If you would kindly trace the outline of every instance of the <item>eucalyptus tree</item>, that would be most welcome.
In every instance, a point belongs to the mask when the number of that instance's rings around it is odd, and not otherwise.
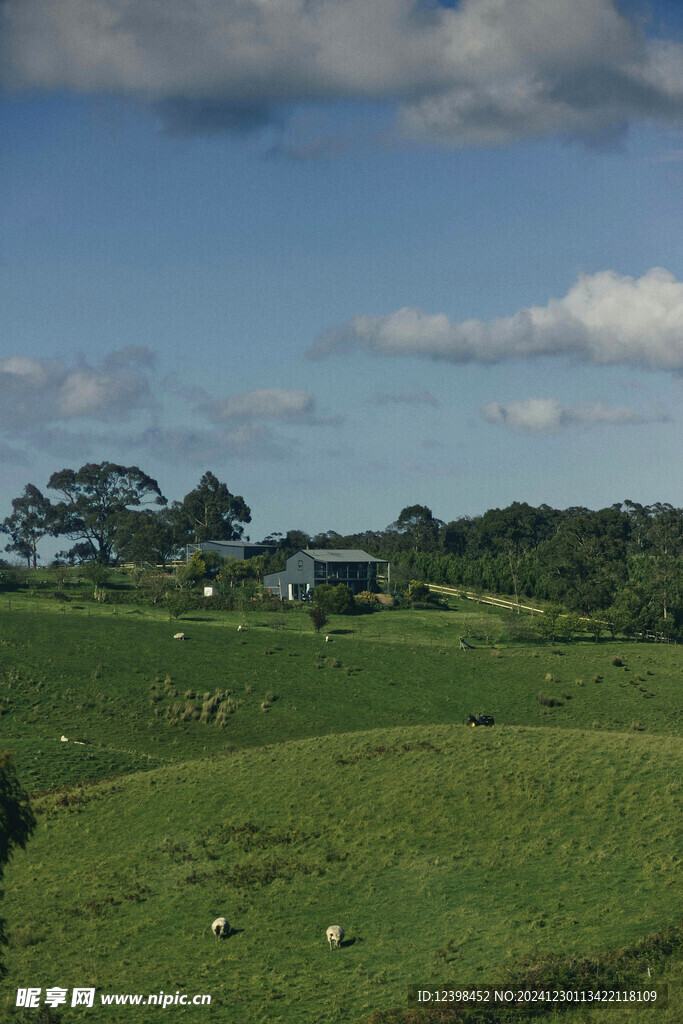
[[[208,540],[239,540],[244,532],[244,524],[251,522],[251,511],[241,496],[232,495],[225,483],[220,482],[214,474],[208,471],[202,476],[197,487],[188,493],[181,502],[175,502],[172,508],[179,521],[183,523],[187,540],[193,539],[196,544]]]
[[[0,527],[0,531],[10,535],[11,541],[6,545],[5,550],[13,552],[26,559],[29,567],[37,568],[37,544],[44,536],[56,534],[56,521],[55,510],[50,501],[38,488],[31,484],[27,484],[22,495],[12,500],[12,514],[4,519]]]
[[[89,463],[76,470],[64,469],[52,475],[48,483],[49,488],[58,492],[62,499],[54,505],[56,532],[77,542],[65,555],[72,560],[94,560],[106,565],[111,562],[118,528],[133,509],[150,504],[165,505],[166,501],[156,481],[136,466],[127,467],[106,461],[98,464]]]

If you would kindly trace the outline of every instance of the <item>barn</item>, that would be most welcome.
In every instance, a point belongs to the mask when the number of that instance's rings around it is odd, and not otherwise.
[[[232,541],[216,540],[210,540],[195,544],[188,544],[186,551],[186,557],[188,561],[196,550],[201,553],[210,552],[215,552],[222,558],[228,560],[245,560],[259,555],[272,553],[277,550],[277,544],[258,544],[243,540]]]

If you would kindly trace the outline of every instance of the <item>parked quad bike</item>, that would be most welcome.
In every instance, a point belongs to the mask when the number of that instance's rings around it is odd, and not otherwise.
[[[494,727],[495,724],[493,716],[479,714],[475,716],[470,714],[467,719],[467,724],[472,727],[479,726]]]

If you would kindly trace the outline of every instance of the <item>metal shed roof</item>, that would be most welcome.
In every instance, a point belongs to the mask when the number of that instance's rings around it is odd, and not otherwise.
[[[208,540],[189,545],[192,547],[201,547],[202,544],[212,544],[230,549],[235,548],[245,548],[243,547],[273,549],[277,546],[275,543],[269,544],[256,543],[245,540],[228,541],[222,540],[216,540],[206,539]]]
[[[386,560],[376,558],[361,550],[353,549],[303,549],[297,554],[304,554],[310,556],[318,561],[333,562],[365,562],[376,563],[385,562]]]

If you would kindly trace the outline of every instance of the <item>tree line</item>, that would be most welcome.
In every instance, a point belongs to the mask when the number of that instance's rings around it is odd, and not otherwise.
[[[342,535],[332,530],[313,535],[295,529],[270,535],[261,541],[271,545],[274,553],[259,560],[259,574],[282,569],[288,555],[302,548],[360,548],[392,563],[392,584],[401,590],[412,580],[454,585],[527,599],[550,601],[579,615],[608,617],[622,632],[651,630],[675,637],[683,622],[681,585],[683,562],[683,510],[664,503],[644,505],[628,500],[597,511],[575,506],[562,510],[516,502],[503,509],[492,509],[479,516],[440,521],[426,505],[407,506],[385,530]],[[0,526],[10,539],[5,549],[36,567],[38,543],[46,536],[64,537],[73,543],[58,555],[67,561],[110,565],[118,561],[164,565],[192,544],[207,540],[240,540],[251,517],[251,509],[209,470],[182,500],[169,503],[154,480],[136,466],[127,467],[107,462],[54,472],[48,483],[49,498],[31,483],[12,502],[12,512]],[[231,566],[236,578],[241,566]]]
[[[523,598],[548,601],[583,616],[604,618],[623,633],[650,631],[676,638],[683,622],[683,510],[664,503],[644,505],[628,500],[599,510],[577,507],[559,510],[546,505],[535,507],[517,501],[503,509],[492,509],[478,517],[463,517],[446,523],[436,519],[428,507],[416,505],[403,509],[397,521],[382,532],[327,539],[341,546],[359,546],[392,562],[392,574],[396,583],[414,579],[510,595],[520,602]],[[322,538],[314,538],[314,547]]]
[[[245,525],[251,521],[251,512],[241,496],[235,496],[209,471],[204,474],[196,487],[181,500],[169,504],[156,481],[135,466],[127,467],[108,462],[88,463],[77,470],[65,469],[51,475],[47,488],[56,493],[56,499],[46,496],[33,484],[27,484],[23,493],[12,501],[12,513],[0,525],[0,530],[11,537],[5,550],[25,559],[29,567],[37,568],[37,544],[45,537],[64,537],[75,543],[56,556],[72,563],[90,561],[105,565],[118,561],[151,562],[164,565],[189,544],[211,539],[236,540],[242,537]]]

